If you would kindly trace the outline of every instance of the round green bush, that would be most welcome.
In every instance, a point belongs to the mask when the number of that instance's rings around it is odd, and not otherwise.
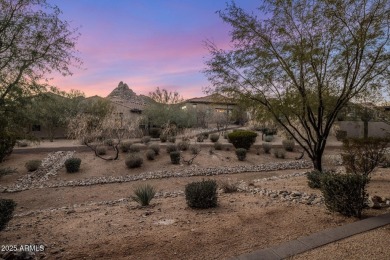
[[[149,145],[149,149],[153,150],[155,153],[155,155],[158,155],[160,151],[160,145],[156,143],[155,144],[151,144]]]
[[[169,154],[174,151],[178,151],[178,149],[176,145],[174,144],[167,144],[166,149],[167,153]]]
[[[264,137],[264,141],[267,142],[272,142],[274,140],[274,136],[272,135],[267,135]]]
[[[195,154],[199,154],[200,150],[201,150],[199,145],[191,145],[190,148],[191,153],[195,155]]]
[[[127,153],[130,149],[131,144],[132,146],[132,142],[128,141],[123,141],[125,142],[121,142],[120,146],[120,150],[125,153]]]
[[[27,161],[25,165],[26,169],[30,172],[37,170],[41,164],[41,160],[31,160]]]
[[[180,152],[178,151],[172,151],[174,152],[170,152],[170,157],[172,164],[180,164]]]
[[[197,138],[197,142],[203,142],[205,138],[204,135],[198,135]]]
[[[282,143],[283,146],[286,151],[288,151],[292,152],[294,150],[295,144],[294,140],[283,140]]]
[[[285,159],[285,154],[286,154],[284,150],[280,149],[275,149],[274,151],[274,155],[276,158]]]
[[[253,143],[256,141],[257,133],[251,131],[245,130],[238,130],[240,131],[235,131],[231,133],[228,134],[228,138],[235,148],[245,148],[243,149],[249,150]]]
[[[266,154],[269,154],[272,148],[272,144],[268,143],[263,143],[262,145],[263,149]]]
[[[99,155],[105,155],[107,151],[106,147],[104,146],[97,146],[96,149],[96,153]]]
[[[149,136],[145,136],[141,138],[141,142],[145,144],[149,143],[151,141],[151,137]]]
[[[146,152],[146,156],[148,160],[154,160],[156,155],[155,151],[151,149],[148,149]]]
[[[220,134],[211,134],[210,136],[210,140],[215,143],[216,142],[218,141],[220,136],[218,135]]]
[[[160,136],[160,140],[163,144],[164,143],[167,141],[167,135],[161,134]]]
[[[143,163],[143,159],[141,157],[138,153],[132,153],[126,158],[125,163],[128,168],[134,168],[141,167]]]
[[[81,160],[82,159],[73,157],[68,159],[67,159],[64,164],[67,172],[70,173],[78,172],[81,164]]]
[[[141,145],[139,144],[132,144],[129,148],[129,152],[132,153],[137,153],[141,151]]]
[[[214,149],[217,150],[222,150],[222,144],[219,142],[215,142],[214,145]]]
[[[177,144],[177,148],[181,151],[185,151],[188,150],[190,145],[188,141],[181,141]]]
[[[217,184],[215,180],[204,180],[200,182],[194,182],[190,183],[185,186],[185,195],[186,201],[188,206],[192,208],[209,208],[217,206]]]
[[[236,155],[238,159],[238,160],[243,161],[245,160],[247,152],[247,150],[243,148],[237,148],[236,151]]]

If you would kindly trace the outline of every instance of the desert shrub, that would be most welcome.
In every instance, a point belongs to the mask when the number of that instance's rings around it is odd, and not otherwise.
[[[8,175],[13,173],[17,173],[18,172],[16,168],[13,168],[8,167],[4,168],[0,168],[0,179],[3,176]]]
[[[139,144],[132,144],[131,146],[130,144],[129,151],[131,153],[139,153],[141,150],[141,145]]]
[[[129,151],[130,149],[131,144],[132,146],[132,142],[128,141],[123,141],[125,142],[121,142],[120,145],[120,150],[125,153]]]
[[[286,151],[288,151],[292,152],[294,150],[295,144],[294,140],[283,140],[282,143],[283,146]]]
[[[342,141],[347,138],[347,131],[341,130],[336,130],[336,135],[335,133],[336,138],[338,141]]]
[[[175,143],[176,141],[176,137],[174,136],[168,136],[167,140],[169,141],[167,142]]]
[[[222,150],[222,144],[219,142],[215,142],[214,145],[214,149],[217,150]]]
[[[284,150],[280,149],[275,149],[274,151],[274,155],[276,158],[285,159],[285,154],[286,154]]]
[[[151,149],[148,149],[146,152],[146,156],[148,160],[154,160],[156,155],[155,151]]]
[[[218,135],[220,134],[211,134],[210,136],[210,140],[215,143],[216,142],[218,141],[220,136]]]
[[[247,152],[247,150],[243,148],[237,148],[236,151],[236,155],[238,159],[238,160],[243,161],[245,160]]]
[[[197,138],[197,142],[203,142],[205,138],[204,135],[198,135]]]
[[[335,212],[338,212],[346,216],[350,216],[361,217],[361,213],[365,205],[365,202],[368,197],[366,190],[366,185],[368,182],[368,177],[362,175],[352,174],[327,174],[322,176],[321,181],[321,190],[324,197],[325,204],[328,209]]]
[[[104,145],[109,146],[113,146],[114,142],[113,139],[105,139],[103,142]]]
[[[219,182],[219,186],[223,191],[225,193],[230,193],[237,192],[238,190],[238,183],[236,182],[232,182],[232,181],[228,179],[229,180],[223,180]]]
[[[223,137],[225,138],[223,139],[228,139],[228,134],[230,134],[226,131],[225,130]]]
[[[155,155],[158,155],[160,151],[160,147],[159,144],[151,144],[150,146],[149,144],[149,149],[153,150],[155,153]]]
[[[209,137],[209,133],[203,133],[204,140],[207,140]]]
[[[264,137],[264,141],[267,142],[272,142],[274,140],[274,136],[272,135],[267,135]]]
[[[317,189],[321,188],[321,178],[323,175],[320,171],[316,170],[312,170],[314,171],[309,172],[306,174],[308,181],[308,186],[313,189]]]
[[[269,154],[272,148],[272,144],[268,143],[262,143],[262,147],[265,153],[268,154]]]
[[[174,164],[180,164],[180,151],[172,151],[171,153],[170,151],[170,155],[171,163]]]
[[[161,129],[159,128],[150,128],[149,133],[152,138],[159,138],[161,134]]]
[[[27,147],[28,146],[28,142],[27,142],[23,140],[22,141],[18,141],[17,145],[20,147]]]
[[[105,155],[107,152],[107,150],[105,146],[97,146],[96,149],[96,153],[99,155]]]
[[[3,161],[5,157],[9,156],[12,152],[16,142],[16,140],[13,135],[6,132],[0,132],[0,137],[1,135],[0,142],[0,162],[2,162]]]
[[[30,172],[37,170],[41,164],[41,160],[31,160],[27,161],[25,165],[26,169]]]
[[[343,150],[341,154],[344,166],[345,166],[347,173],[362,174],[367,176],[382,162],[385,157],[386,151],[387,146],[390,140],[386,138],[378,138],[370,137],[365,139],[363,138],[355,138],[345,139],[343,142]]]
[[[194,182],[190,183],[185,186],[185,194],[187,205],[192,208],[209,208],[217,206],[217,184],[215,180],[203,180],[199,182]]]
[[[131,196],[131,198],[142,206],[147,206],[151,203],[150,202],[154,197],[156,193],[156,191],[154,187],[148,184],[143,184],[145,185],[141,185],[135,188],[134,192],[134,196]]]
[[[188,141],[180,141],[179,143],[178,141],[177,147],[180,151],[184,151],[188,150],[190,145]]]
[[[78,172],[80,167],[81,161],[81,159],[79,158],[74,157],[67,159],[64,164],[67,172],[70,173]]]
[[[164,143],[166,142],[168,138],[167,135],[161,134],[160,136],[160,140],[163,144]]]
[[[277,133],[277,129],[275,128],[263,128],[262,132],[266,135],[276,135]]]
[[[176,145],[174,144],[167,144],[166,149],[167,153],[170,154],[171,152],[178,151],[178,149]]]
[[[250,131],[245,130],[241,130],[239,131],[235,131],[229,134],[228,133],[228,138],[231,142],[235,148],[243,148],[247,150],[249,150],[251,146],[255,141],[257,136],[257,133]]]
[[[126,166],[129,168],[134,168],[141,167],[143,163],[143,160],[141,156],[137,153],[130,153],[127,157],[125,161]]]
[[[200,150],[200,146],[198,145],[190,145],[190,149],[191,153],[195,155],[195,154],[199,154]]]
[[[151,141],[151,137],[149,136],[143,136],[141,139],[141,143],[146,144],[150,142]]]
[[[13,200],[9,199],[0,199],[0,231],[4,229],[9,221],[12,219],[14,208],[15,210],[16,204]]]

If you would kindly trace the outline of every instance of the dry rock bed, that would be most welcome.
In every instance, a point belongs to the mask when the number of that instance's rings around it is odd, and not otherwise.
[[[249,152],[246,161],[241,162],[236,159],[233,151],[216,151],[212,154],[203,149],[192,165],[172,165],[168,156],[163,150],[153,162],[145,160],[141,168],[126,169],[123,154],[118,161],[104,161],[87,152],[76,153],[72,152],[13,154],[0,167],[16,167],[18,172],[0,178],[0,197],[12,199],[18,204],[13,218],[0,234],[0,245],[44,245],[45,251],[29,254],[30,259],[224,259],[274,245],[329,228],[357,221],[326,210],[321,193],[308,187],[305,172],[311,170],[311,163],[306,160],[293,160],[299,153],[287,153],[287,159],[277,159],[268,154]],[[203,179],[214,179],[219,182],[228,180],[239,183],[239,191],[234,193],[223,193],[220,189],[217,209],[193,210],[186,205],[184,190],[186,184]],[[370,250],[370,241],[374,241],[376,247],[389,246],[390,228],[386,228],[361,235],[365,246],[356,247],[347,254],[356,260],[363,255],[359,250]],[[374,173],[368,190],[370,194],[390,198],[390,170],[380,168]],[[159,191],[149,207],[142,207],[130,199],[135,187],[146,182],[152,185]],[[79,173],[70,174],[62,167],[64,160],[72,155],[83,159]],[[43,159],[43,166],[34,173],[27,173],[23,166],[29,159]],[[308,258],[328,259],[329,251],[338,249],[325,247]],[[389,212],[388,207],[377,210],[365,209],[364,218]],[[337,161],[337,151],[329,151],[330,161]],[[375,259],[389,258],[389,250],[385,251]],[[182,156],[190,157],[190,151],[185,151]],[[371,238],[381,236],[378,241]],[[5,257],[1,251],[0,256]]]

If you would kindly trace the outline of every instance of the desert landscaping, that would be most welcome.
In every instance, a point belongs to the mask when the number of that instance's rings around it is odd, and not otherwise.
[[[166,144],[152,139],[151,143],[160,143],[160,152],[153,161],[145,159],[141,168],[128,169],[124,162],[125,153],[121,153],[119,160],[105,161],[97,157],[90,151],[72,141],[57,141],[64,151],[56,147],[56,143],[44,142],[24,148],[18,148],[1,166],[15,168],[17,172],[1,177],[1,197],[14,200],[17,204],[14,216],[0,236],[3,245],[18,245],[31,244],[44,246],[44,251],[32,253],[36,259],[225,259],[274,245],[330,228],[353,222],[359,219],[345,217],[338,213],[329,212],[325,207],[320,191],[308,187],[305,173],[313,169],[309,160],[295,160],[299,152],[287,152],[285,160],[256,148],[262,141],[257,141],[248,153],[246,161],[238,161],[227,140],[222,140],[223,150],[213,150],[213,143],[208,140],[202,143],[200,152],[191,165],[182,163],[173,166],[165,149]],[[329,259],[329,254],[356,259],[387,259],[390,255],[387,249],[389,245],[390,226],[385,227],[358,235],[294,257],[294,259]],[[214,179],[220,184],[225,182],[238,183],[238,192],[226,193],[219,186],[218,193],[218,207],[208,209],[192,209],[186,205],[184,190],[186,184],[204,179]],[[390,175],[388,169],[378,168],[372,176],[368,191],[371,196],[376,195],[388,200],[390,196],[389,191]],[[141,206],[130,198],[136,186],[146,183],[156,187],[157,193],[149,206]],[[327,167],[335,168],[340,167],[338,160],[339,148],[335,140],[335,146],[328,148],[325,155]],[[78,156],[82,161],[79,172],[67,173],[62,163],[67,156]],[[36,172],[29,173],[23,166],[29,159],[46,159]],[[363,219],[389,212],[389,207],[384,206],[380,209],[364,209]],[[183,158],[191,158],[191,151],[181,151]]]

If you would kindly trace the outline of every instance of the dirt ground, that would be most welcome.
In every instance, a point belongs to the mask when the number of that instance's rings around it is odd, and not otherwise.
[[[203,179],[205,177],[180,177],[89,186],[33,189],[14,193],[0,193],[1,197],[16,200],[17,206],[14,218],[10,221],[6,230],[0,232],[0,245],[20,245],[29,244],[44,245],[45,251],[37,254],[46,259],[224,259],[274,245],[329,228],[353,222],[358,219],[344,217],[338,214],[328,212],[324,205],[306,205],[287,202],[248,192],[220,193],[217,208],[202,210],[195,210],[188,207],[183,195],[154,198],[150,207],[141,207],[129,198],[137,185],[145,182],[154,186],[160,192],[184,191],[185,184]],[[355,236],[294,257],[294,259],[333,259],[338,257],[342,259],[390,259],[390,226]],[[54,183],[65,180],[79,180],[94,177],[117,176],[171,169],[179,171],[190,166],[186,165],[172,165],[164,148],[154,161],[148,161],[145,156],[143,166],[138,169],[127,169],[124,162],[124,155],[117,161],[102,161],[89,152],[76,153],[82,160],[80,172],[73,174],[67,174],[64,168],[47,181]],[[306,170],[284,170],[280,171],[232,174],[209,177],[218,181],[230,179],[234,181],[241,181],[261,188],[295,190],[303,192],[320,194],[318,190],[313,190],[307,187],[306,177],[298,177],[265,181],[257,179],[308,171]],[[287,153],[287,159],[278,159],[261,151],[258,156],[253,148],[248,154],[247,160],[241,163],[237,160],[233,150],[215,151],[211,155],[208,148],[204,148],[194,162],[193,167],[205,168],[209,167],[247,165],[293,160],[300,153]],[[0,167],[16,167],[19,172],[1,177],[0,185],[7,186],[14,183],[22,176],[28,174],[24,166],[25,162],[31,159],[43,159],[48,153],[14,153]],[[372,195],[390,198],[390,169],[378,169],[373,175],[368,191]],[[388,209],[374,210],[368,209],[364,211],[364,217],[388,213]],[[191,157],[190,151],[185,151],[183,157]],[[330,150],[328,154],[335,154],[338,150]]]

